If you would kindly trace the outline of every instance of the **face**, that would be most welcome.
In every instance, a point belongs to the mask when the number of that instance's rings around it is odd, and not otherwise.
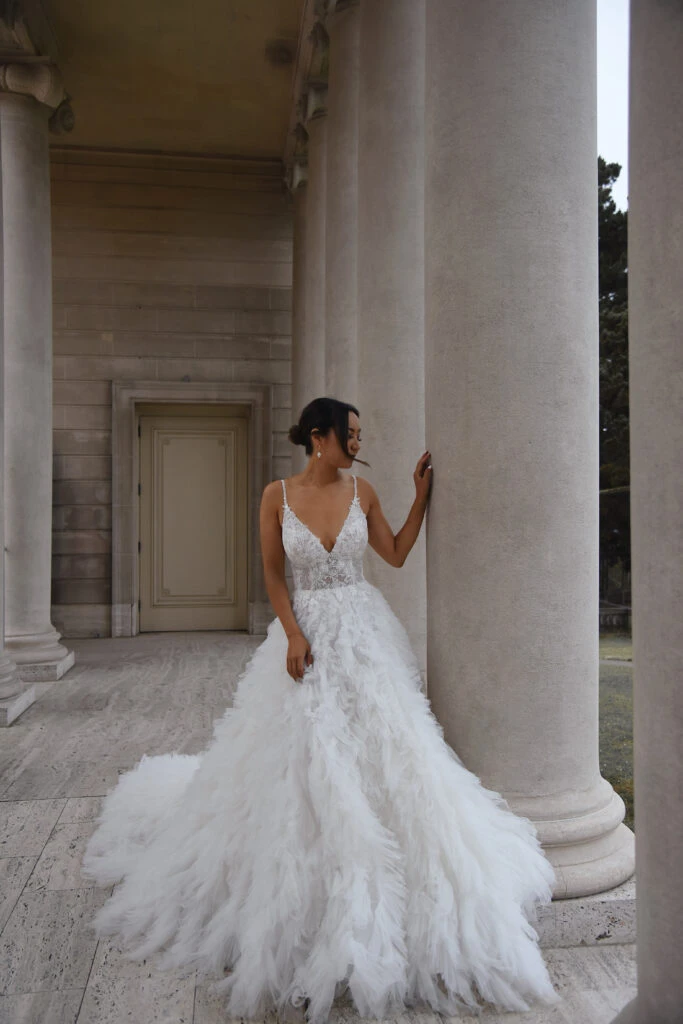
[[[335,431],[331,429],[327,435],[318,441],[314,441],[314,450],[313,457],[316,457],[316,449],[318,442],[323,456],[327,461],[340,468],[348,468],[353,465],[353,459],[359,454],[361,443],[361,431],[359,418],[356,414],[349,411],[347,445],[349,453],[353,458],[347,457],[340,444]]]
[[[350,411],[348,423],[347,446],[349,452],[351,456],[355,457],[360,453],[361,439],[361,431],[359,418],[354,412]],[[351,465],[353,460],[347,460]]]

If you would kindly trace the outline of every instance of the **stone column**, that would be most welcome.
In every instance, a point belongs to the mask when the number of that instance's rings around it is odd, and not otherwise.
[[[358,0],[336,0],[332,14],[328,18],[325,26],[329,35],[329,53],[327,135],[326,283],[325,292],[326,313],[325,346],[326,352],[325,393],[333,397],[356,404],[358,376],[357,343],[358,122],[359,12]]]
[[[630,63],[629,251],[629,337],[632,587],[635,730],[635,812],[636,816],[638,997],[616,1018],[622,1024],[678,1024],[683,1018],[683,976],[680,951],[683,944],[683,893],[680,882],[683,853],[683,599],[683,476],[680,469],[683,446],[683,347],[681,337],[683,314],[683,205],[680,198],[683,175],[683,5],[662,0],[631,0]]]
[[[430,697],[450,743],[486,785],[503,793],[514,810],[533,819],[557,874],[556,897],[587,895],[616,886],[634,872],[633,835],[623,824],[624,803],[600,775],[598,755],[598,407],[596,65],[596,0],[561,3],[429,0],[426,35],[426,327],[426,433],[434,458],[434,481],[428,533],[428,668]]]
[[[308,138],[307,147],[308,161],[305,227],[303,245],[305,249],[306,269],[305,359],[302,365],[301,387],[299,400],[302,406],[325,393],[325,279],[326,257],[326,170],[327,166],[326,151],[327,144],[326,87],[316,86],[308,89],[306,130]],[[300,408],[294,411],[295,416],[301,412]]]
[[[388,520],[395,530],[401,526],[416,495],[412,476],[417,459],[425,449],[424,408],[424,0],[362,0],[361,13],[359,137],[358,266],[359,408],[363,434],[367,440],[363,453],[372,468],[364,471],[375,487]],[[424,670],[426,655],[426,611],[425,528],[401,570],[390,567],[370,551],[366,575],[382,590],[406,628]]]
[[[2,189],[4,252],[5,430],[5,644],[24,680],[58,680],[74,662],[74,654],[59,643],[60,636],[51,624],[52,432],[52,326],[50,192],[48,145],[48,119],[51,106],[56,106],[63,91],[51,81],[44,82],[45,65],[8,65],[0,71],[0,135],[2,139]]]
[[[295,166],[292,185],[293,223],[292,315],[292,423],[296,420],[306,402],[305,397],[308,393],[308,375],[311,356],[315,362],[315,355],[309,352],[310,345],[316,341],[307,332],[307,307],[308,285],[306,265],[307,200],[308,194],[306,183],[307,171]],[[292,470],[295,474],[303,469],[306,460],[304,449],[300,446],[293,448],[292,461]]]
[[[3,471],[4,455],[4,384],[4,315],[0,315],[0,727],[8,726],[31,704],[35,701],[36,690],[34,685],[24,683],[18,675],[16,665],[4,648],[4,475]],[[0,271],[0,310],[4,310],[4,218],[0,201]],[[2,195],[2,157],[3,137],[0,131],[0,198]]]

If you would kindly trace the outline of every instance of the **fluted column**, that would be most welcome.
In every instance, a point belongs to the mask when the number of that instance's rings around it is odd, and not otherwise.
[[[325,393],[344,401],[356,403],[358,370],[357,339],[358,131],[358,84],[360,15],[358,0],[337,0],[325,26],[329,36],[329,62],[327,108],[327,158],[325,332],[326,365],[325,370]]]
[[[598,753],[598,377],[596,165],[596,0],[562,3],[432,0],[427,4],[426,61],[426,431],[434,458],[434,482],[428,534],[428,668],[430,697],[450,743],[487,785],[504,793],[515,810],[534,819],[558,877],[557,897],[601,892],[628,878],[633,872],[633,834],[622,824],[624,803],[600,775]]]
[[[424,401],[424,0],[361,0],[359,139],[358,272],[359,404],[367,458],[372,468],[364,472],[375,486],[390,524],[398,530],[416,496],[412,475],[416,461],[425,448]],[[367,577],[380,587],[408,631],[423,670],[426,658],[426,600],[425,529],[401,570],[393,569],[369,551]]]
[[[637,881],[637,997],[618,1017],[619,1024],[679,1024],[683,1017],[683,975],[680,962],[683,943],[683,892],[680,881],[683,852],[683,589],[683,477],[680,466],[683,449],[683,347],[680,334],[683,317],[683,204],[680,199],[683,176],[683,5],[659,0],[631,0],[630,61],[629,262],[629,369],[634,700],[634,749]]]
[[[63,90],[45,77],[45,66],[11,66],[0,69],[0,133],[2,140],[2,190],[4,261],[5,543],[5,643],[24,680],[57,680],[74,663],[74,653],[59,643],[60,636],[51,623],[52,418],[52,326],[50,193],[48,145],[48,119]]]

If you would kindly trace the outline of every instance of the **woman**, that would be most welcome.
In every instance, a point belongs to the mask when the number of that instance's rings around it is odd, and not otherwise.
[[[307,405],[289,437],[311,457],[303,473],[266,486],[261,505],[261,537],[266,586],[277,617],[240,678],[232,706],[214,725],[214,741],[199,755],[144,756],[107,797],[84,857],[84,872],[103,885],[124,879],[93,919],[98,934],[120,934],[133,960],[160,951],[160,967],[183,967],[207,976],[230,972],[210,987],[227,995],[227,1015],[258,1018],[273,1006],[283,1013],[303,1004],[310,1024],[325,1021],[334,998],[348,991],[360,1015],[380,1017],[423,1001],[449,1016],[487,1001],[504,1009],[527,1010],[531,1002],[557,1003],[531,922],[537,904],[550,901],[554,873],[539,846],[533,823],[514,814],[499,794],[485,789],[449,747],[421,689],[419,672],[406,633],[380,592],[363,578],[362,558],[368,542],[390,565],[402,566],[419,533],[430,489],[430,452],[424,452],[414,473],[416,497],[404,526],[394,535],[369,482],[340,472],[357,462],[361,439],[357,408],[323,397]],[[295,590],[291,601],[285,579],[285,553],[292,566]]]

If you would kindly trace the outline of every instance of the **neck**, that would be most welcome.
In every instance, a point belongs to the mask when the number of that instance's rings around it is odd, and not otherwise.
[[[323,487],[333,483],[339,480],[339,468],[322,460],[318,460],[316,456],[312,455],[309,459],[308,463],[301,476],[302,483],[318,487]]]

